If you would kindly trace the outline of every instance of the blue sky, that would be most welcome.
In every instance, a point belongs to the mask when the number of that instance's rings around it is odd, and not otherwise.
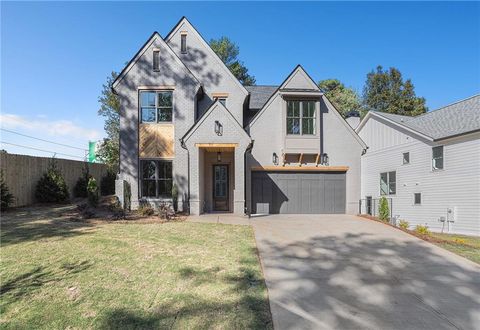
[[[429,108],[434,109],[480,92],[480,4],[476,2],[408,2],[402,3],[380,2],[342,2],[338,3],[312,2],[281,3],[265,2],[261,3],[241,2],[180,3],[70,2],[49,3],[1,2],[1,112],[3,128],[57,142],[87,148],[87,140],[103,138],[103,119],[97,115],[97,99],[103,83],[112,70],[120,71],[154,30],[165,36],[184,14],[207,40],[226,35],[240,46],[240,57],[260,84],[279,84],[297,64],[302,64],[314,79],[338,78],[347,85],[361,92],[367,73],[378,65],[398,67],[406,78],[411,78],[416,88],[417,95],[425,97]],[[83,151],[29,139],[2,130],[1,141],[83,157]],[[9,152],[48,156],[52,154],[1,144]]]

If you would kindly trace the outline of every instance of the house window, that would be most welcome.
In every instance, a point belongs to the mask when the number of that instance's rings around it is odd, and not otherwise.
[[[159,60],[160,62],[159,54],[160,54],[159,50],[154,50],[153,53],[153,70],[155,71],[159,71]]]
[[[142,179],[141,186],[141,197],[152,197],[156,198],[161,197],[171,197],[172,185],[172,161],[154,160],[141,160]]]
[[[414,204],[416,205],[420,205],[421,203],[421,193],[414,193]]]
[[[309,101],[287,100],[287,134],[294,135],[314,135],[316,130],[316,110],[315,101]]]
[[[443,154],[444,154],[443,146],[432,147],[432,169],[435,170],[439,170],[444,168]]]
[[[181,53],[185,54],[186,52],[187,54],[187,36],[186,34],[182,34],[181,37]]]
[[[166,122],[172,122],[173,104],[173,95],[172,91],[141,91],[140,94],[141,122],[147,123]]]
[[[226,103],[227,105],[226,101],[227,103],[227,98],[223,97],[214,97],[214,101],[218,100],[222,105],[226,107],[227,106]]]
[[[403,152],[403,164],[405,165],[410,163],[410,157],[409,152],[405,152],[404,154]]]
[[[380,195],[395,195],[396,193],[396,173],[397,172],[394,171],[390,172],[385,172],[380,174]]]

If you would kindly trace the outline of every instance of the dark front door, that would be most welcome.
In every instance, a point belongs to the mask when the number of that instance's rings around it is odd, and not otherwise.
[[[229,211],[228,200],[229,180],[228,169],[228,165],[213,165],[213,207],[214,211]]]

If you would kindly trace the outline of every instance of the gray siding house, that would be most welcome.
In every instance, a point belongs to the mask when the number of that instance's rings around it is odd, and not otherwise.
[[[116,185],[116,193],[122,203],[128,186],[132,208],[137,207],[141,201],[155,204],[172,201],[172,186],[178,189],[178,207],[193,214],[213,212],[231,212],[236,214],[305,213],[357,213],[360,196],[361,156],[367,146],[321,92],[315,83],[302,67],[298,65],[278,86],[244,86],[237,80],[186,18],[182,18],[164,39],[155,31],[116,79],[112,87],[121,102],[120,127],[120,169]]]
[[[368,152],[362,156],[362,183],[363,213],[372,213],[372,201],[384,195],[392,200],[394,217],[408,221],[412,227],[426,224],[432,231],[472,235],[480,235],[480,94],[416,117],[410,117],[378,112],[369,112],[356,130],[369,147]]]

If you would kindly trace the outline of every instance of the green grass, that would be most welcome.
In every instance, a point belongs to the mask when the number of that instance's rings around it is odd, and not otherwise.
[[[459,235],[445,234],[435,233],[431,233],[431,237],[433,238],[432,243],[440,246],[448,250],[473,261],[480,264],[480,237]]]
[[[4,328],[48,329],[71,328],[218,328],[272,328],[267,292],[256,251],[252,228],[247,226],[189,223],[115,223],[74,221],[54,211],[45,214],[45,209],[35,209],[29,212],[17,211],[2,216],[0,273],[1,277],[0,326]]]

